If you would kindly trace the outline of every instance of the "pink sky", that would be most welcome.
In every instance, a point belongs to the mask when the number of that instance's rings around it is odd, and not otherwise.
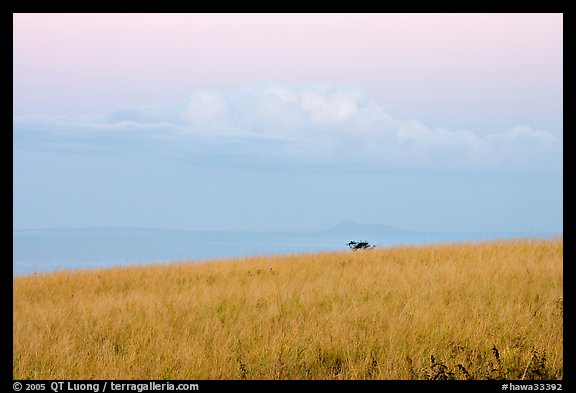
[[[118,106],[141,105],[182,99],[198,88],[238,88],[265,81],[296,85],[320,83],[358,87],[402,117],[423,119],[433,126],[468,127],[490,128],[494,124],[506,126],[523,122],[561,134],[562,96],[563,14],[14,14],[14,115],[42,114],[57,115],[100,114]]]

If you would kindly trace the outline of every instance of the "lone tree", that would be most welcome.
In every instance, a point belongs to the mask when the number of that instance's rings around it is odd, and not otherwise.
[[[370,245],[368,242],[362,241],[358,242],[354,241],[350,241],[347,245],[354,251],[358,250],[362,250],[371,249],[375,247],[374,245]]]

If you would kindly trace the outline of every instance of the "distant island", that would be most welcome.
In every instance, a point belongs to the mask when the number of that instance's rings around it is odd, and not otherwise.
[[[327,233],[332,234],[352,236],[377,236],[395,234],[404,234],[411,233],[414,231],[410,231],[396,228],[392,226],[381,224],[365,224],[350,220],[346,220],[341,223],[324,231]]]

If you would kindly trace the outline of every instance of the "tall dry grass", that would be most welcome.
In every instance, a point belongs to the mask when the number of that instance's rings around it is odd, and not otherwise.
[[[181,263],[18,277],[13,280],[13,375],[19,379],[398,379],[518,379],[563,378],[562,369],[562,278],[563,238],[543,240],[495,241],[477,244],[435,245],[273,257],[261,257],[199,263]]]

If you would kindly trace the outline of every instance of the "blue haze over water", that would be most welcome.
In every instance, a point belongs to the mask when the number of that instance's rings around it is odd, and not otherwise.
[[[477,241],[502,238],[550,236],[543,233],[513,233],[419,232],[399,230],[385,225],[367,225],[348,221],[328,230],[312,232],[239,232],[148,229],[104,229],[100,228],[68,229],[13,230],[13,276],[66,270],[97,268],[137,264],[164,263],[186,260],[196,262],[209,259],[261,255],[294,254],[309,252],[348,250],[346,243],[351,240],[363,240],[380,247],[408,244],[419,244],[448,242]]]

